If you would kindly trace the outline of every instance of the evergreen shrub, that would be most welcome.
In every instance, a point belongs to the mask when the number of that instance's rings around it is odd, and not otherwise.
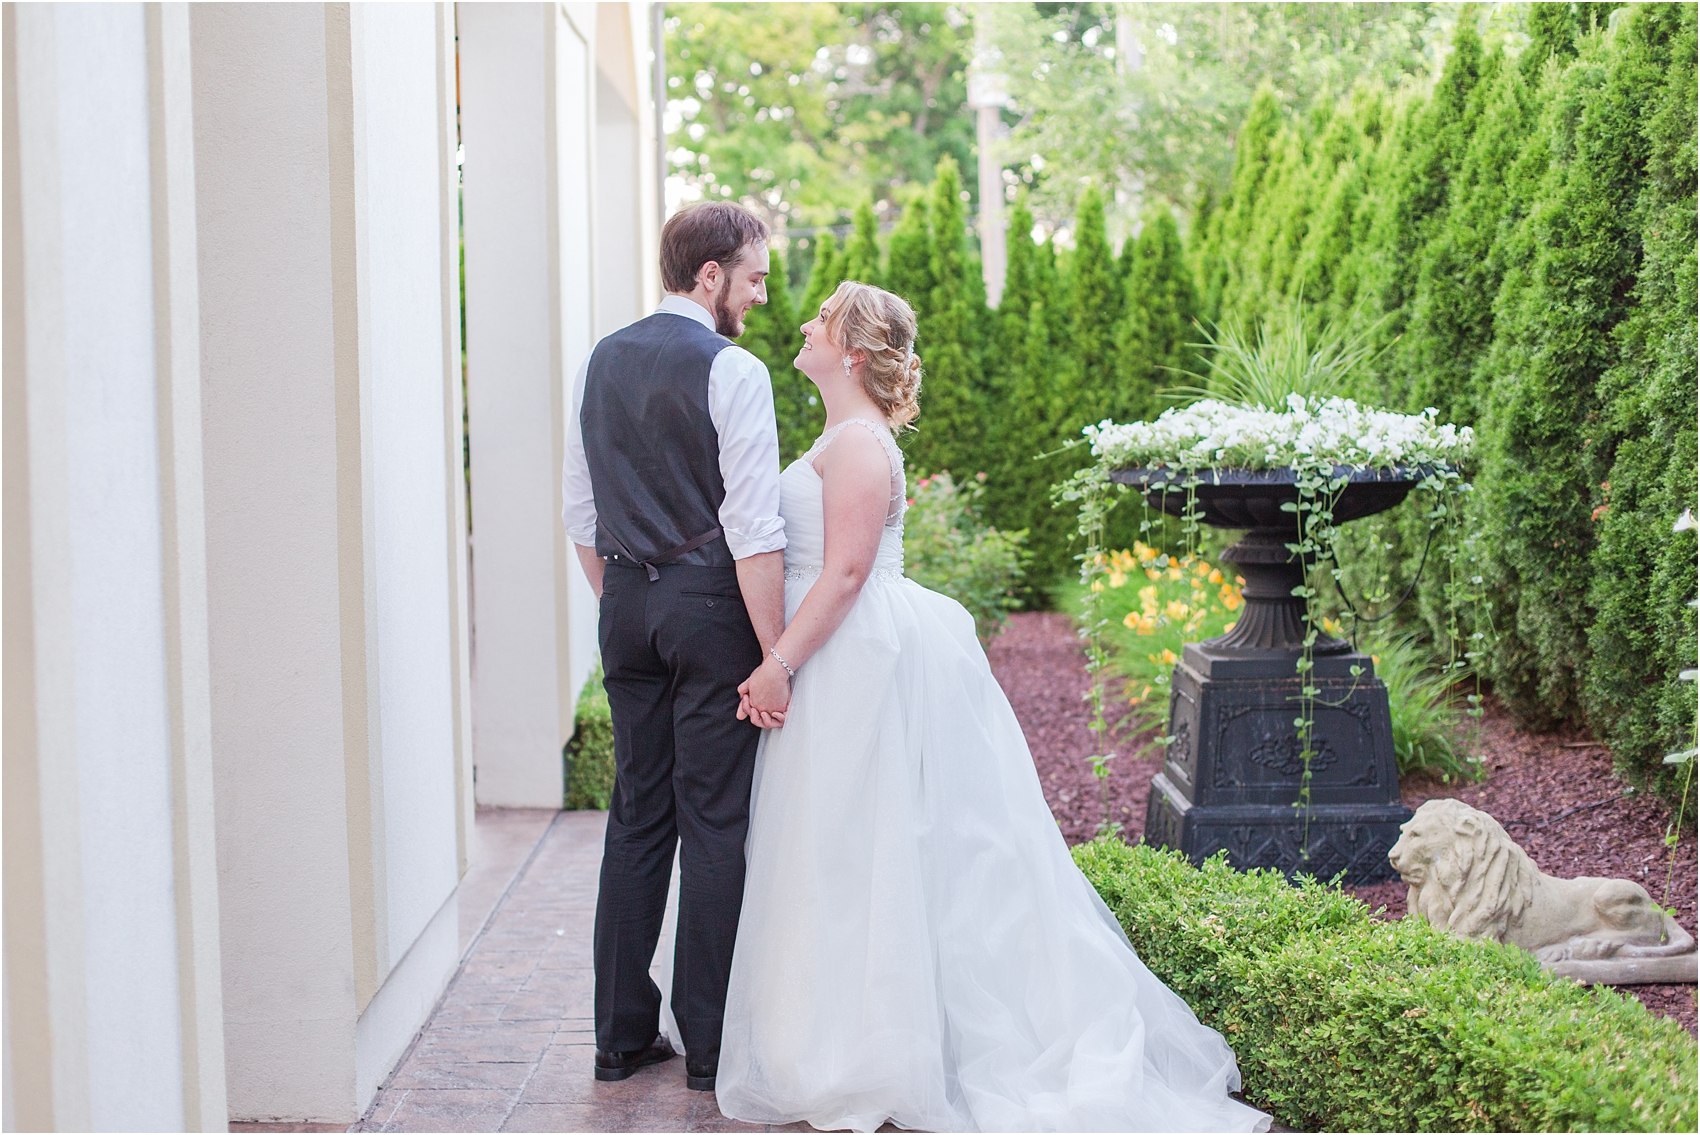
[[[1362,901],[1306,878],[1294,887],[1275,871],[1236,872],[1220,856],[1195,869],[1178,853],[1102,839],[1073,849],[1076,862],[1119,920],[1140,958],[1210,1026],[1221,1031],[1236,1052],[1247,1099],[1293,1130],[1450,1131],[1692,1131],[1697,1123],[1696,1045],[1680,1024],[1653,1016],[1634,998],[1550,975],[1518,947],[1457,939],[1416,917],[1389,924],[1375,919]]]
[[[615,779],[614,737],[602,666],[598,661],[582,689],[575,707],[574,734],[563,749],[566,767],[564,808],[568,810],[582,809],[605,810],[609,807]]]

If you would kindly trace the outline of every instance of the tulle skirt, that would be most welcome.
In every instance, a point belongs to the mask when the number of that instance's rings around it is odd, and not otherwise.
[[[798,674],[786,726],[763,736],[755,773],[746,885],[727,1005],[716,1093],[722,1112],[739,1120],[870,1131],[884,1124],[943,1131],[1222,1131],[1267,1129],[1268,1117],[1228,1097],[1240,1081],[1232,1050],[1140,962],[1113,916],[1073,863],[1044,799],[1024,736],[960,605],[886,570],[871,578],[843,625]],[[788,618],[812,581],[787,584]]]

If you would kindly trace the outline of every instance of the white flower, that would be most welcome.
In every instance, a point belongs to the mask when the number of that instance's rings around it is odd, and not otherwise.
[[[1433,407],[1412,416],[1358,406],[1354,401],[1337,398],[1308,400],[1290,394],[1282,411],[1245,407],[1207,400],[1165,411],[1156,421],[1118,424],[1106,420],[1083,431],[1096,455],[1119,467],[1224,468],[1265,469],[1324,463],[1356,467],[1383,467],[1457,463],[1470,456],[1475,439],[1471,428],[1437,423]]]

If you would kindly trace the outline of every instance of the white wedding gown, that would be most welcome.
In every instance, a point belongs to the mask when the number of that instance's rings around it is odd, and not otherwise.
[[[873,572],[842,625],[798,673],[784,728],[763,734],[756,764],[744,899],[730,981],[718,1075],[717,1102],[727,1117],[768,1124],[804,1120],[818,1128],[873,1131],[883,1123],[936,1131],[1222,1131],[1267,1129],[1268,1117],[1228,1097],[1241,1083],[1233,1054],[1136,956],[1115,919],[1073,862],[1047,807],[1025,739],[961,605],[902,577],[903,459],[884,426],[856,419],[882,439],[892,459],[895,493]],[[793,617],[824,563],[822,484],[810,460],[852,422],[829,431],[782,475],[787,619]],[[671,934],[664,932],[657,970],[671,970]]]

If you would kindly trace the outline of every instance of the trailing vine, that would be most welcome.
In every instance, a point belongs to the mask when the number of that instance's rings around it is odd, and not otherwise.
[[[1392,608],[1372,617],[1361,614],[1341,590],[1340,530],[1333,516],[1355,471],[1368,468],[1410,468],[1421,472],[1417,489],[1430,498],[1423,564],[1437,538],[1447,578],[1441,590],[1447,609],[1449,671],[1463,678],[1479,653],[1492,621],[1479,621],[1464,651],[1458,649],[1464,606],[1486,603],[1479,571],[1460,581],[1466,547],[1473,559],[1475,539],[1463,533],[1458,500],[1471,489],[1455,463],[1467,456],[1473,439],[1469,430],[1434,424],[1432,412],[1411,416],[1368,410],[1339,398],[1310,400],[1294,395],[1283,411],[1205,401],[1164,413],[1156,422],[1088,427],[1085,434],[1097,460],[1054,490],[1056,502],[1076,504],[1086,549],[1079,558],[1085,597],[1080,633],[1087,653],[1095,753],[1092,760],[1106,812],[1100,831],[1118,831],[1109,814],[1108,763],[1113,757],[1104,709],[1109,658],[1100,603],[1109,556],[1103,545],[1106,517],[1115,504],[1111,471],[1140,465],[1173,472],[1154,488],[1164,496],[1177,488],[1187,494],[1180,516],[1186,563],[1200,553],[1201,511],[1196,500],[1201,474],[1217,468],[1291,468],[1297,499],[1281,506],[1295,516],[1295,539],[1285,547],[1307,567],[1330,572],[1351,619],[1354,645],[1359,622],[1376,622],[1391,615],[1415,589],[1416,579]],[[1354,693],[1364,668],[1351,665],[1352,686],[1338,702],[1326,700],[1315,674],[1315,647],[1323,631],[1320,593],[1309,570],[1293,594],[1303,600],[1304,637],[1296,668],[1298,713],[1294,720],[1302,766],[1296,810],[1302,821],[1301,857],[1308,859],[1317,707],[1341,704]],[[1479,730],[1481,699],[1479,685],[1466,711]],[[1148,506],[1139,528],[1143,537],[1152,527]]]

